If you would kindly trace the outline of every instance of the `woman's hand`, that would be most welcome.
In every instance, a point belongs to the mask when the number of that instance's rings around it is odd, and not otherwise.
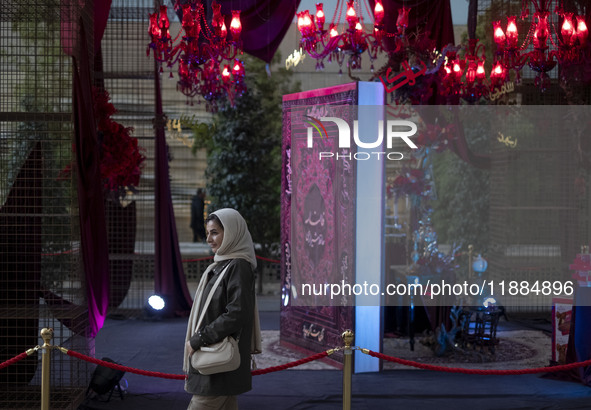
[[[192,355],[195,351],[192,347],[189,340],[188,342],[187,340],[186,345],[187,346],[189,353],[189,355]]]

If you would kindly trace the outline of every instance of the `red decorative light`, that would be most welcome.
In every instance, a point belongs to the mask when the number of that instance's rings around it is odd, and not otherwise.
[[[224,24],[224,19],[221,13],[221,4],[219,4],[214,1],[213,3],[212,1],[212,8],[213,12],[212,23],[213,28],[217,31],[216,35],[220,36],[222,27]]]
[[[381,1],[380,0],[376,0],[374,10],[375,25],[381,25],[382,22],[384,17],[384,9]]]
[[[484,66],[485,58],[485,53],[484,46],[478,43],[478,39],[470,39],[468,43],[464,57],[460,58],[455,50],[447,50],[444,55],[446,62],[441,73],[442,88],[440,93],[444,96],[448,97],[450,103],[457,103],[460,97],[468,103],[474,103],[484,96],[488,94],[489,88],[485,84],[486,74]]]
[[[549,36],[548,19],[548,15],[547,11],[542,13],[536,13],[538,18],[538,22],[535,26],[535,29],[533,38],[533,42],[534,48],[542,49],[547,47],[547,41]]]
[[[162,30],[167,29],[168,29],[170,24],[169,21],[167,14],[167,10],[166,6],[160,6],[160,10],[158,18],[158,25]]]
[[[230,26],[230,38],[221,11],[221,5],[213,1],[211,27],[207,23],[202,4],[197,0],[190,0],[190,2],[181,6],[177,0],[175,9],[182,10],[181,31],[174,41],[181,40],[174,46],[168,31],[170,25],[166,6],[160,6],[159,12],[150,15],[149,33],[151,38],[147,51],[153,50],[155,59],[171,68],[178,63],[178,76],[177,89],[190,98],[200,95],[208,102],[210,108],[215,109],[219,98],[228,98],[233,105],[234,98],[245,91],[244,78],[244,69],[241,62],[235,58],[242,53],[240,11],[233,10]],[[239,63],[240,69],[230,69],[230,65],[222,65],[224,61]]]
[[[301,35],[300,46],[313,58],[317,60],[316,69],[324,69],[324,60],[331,61],[335,60],[341,68],[344,60],[348,59],[347,66],[350,70],[361,69],[361,55],[367,51],[373,66],[373,62],[377,57],[377,53],[381,48],[382,28],[380,23],[383,19],[384,11],[380,0],[376,2],[375,8],[376,12],[374,29],[369,32],[365,31],[362,20],[358,15],[360,8],[356,7],[356,1],[350,0],[346,2],[345,17],[346,22],[340,34],[335,21],[336,16],[341,16],[343,10],[338,8],[343,6],[344,2],[339,2],[328,30],[324,29],[325,21],[325,15],[322,2],[316,5],[316,14],[313,20],[308,10],[297,13],[297,26]]]
[[[347,8],[346,19],[349,24],[349,28],[352,30],[358,21],[358,20],[355,9],[354,8],[353,1],[348,1],[347,4]]]
[[[483,60],[479,62],[476,70],[476,79],[481,82],[486,79],[486,72],[484,66],[484,60]]]
[[[238,76],[244,76],[244,68],[243,63],[239,60],[235,60],[234,63],[232,70],[232,72],[235,77]]]
[[[239,41],[240,36],[242,29],[242,27],[240,19],[240,10],[233,10],[232,13],[232,18],[230,26],[230,30],[234,41]]]
[[[573,18],[573,13],[565,13],[560,2],[554,11],[562,21],[559,34],[557,30],[557,25],[551,22],[549,6],[552,1],[546,0],[523,0],[521,18],[525,19],[529,16],[530,2],[534,7],[533,21],[523,43],[519,48],[517,26],[514,16],[508,17],[507,27],[505,31],[506,43],[503,39],[503,32],[499,22],[493,23],[493,36],[497,45],[495,60],[499,61],[505,69],[515,70],[516,81],[519,81],[519,73],[523,66],[527,63],[531,69],[539,73],[533,82],[544,89],[550,81],[547,73],[558,64],[577,64],[585,61],[584,55],[589,52],[584,47],[588,34],[585,19],[580,16],[576,16],[576,30]],[[533,46],[533,50],[526,51],[529,45]],[[510,77],[505,73],[504,80]]]
[[[318,30],[322,31],[325,23],[325,15],[323,9],[323,4],[319,2],[316,6],[317,10],[316,15],[316,24],[318,28]]]
[[[222,22],[221,26],[220,27],[220,36],[222,39],[226,39],[227,35],[227,29],[225,23],[226,22]]]
[[[518,32],[516,22],[516,18],[515,16],[512,16],[508,17],[508,22],[506,30],[506,35],[507,43],[508,47],[513,49],[517,47],[518,37]]]
[[[476,76],[477,66],[475,62],[471,62],[468,67],[466,73],[466,82],[468,86],[473,86],[476,80]]]
[[[330,29],[330,37],[337,37],[339,34],[335,26],[332,26]]]
[[[496,43],[499,47],[504,47],[506,40],[506,36],[503,30],[500,25],[501,25],[501,21],[496,21],[493,23],[494,27],[494,39]]]
[[[461,78],[463,71],[461,67],[460,63],[458,59],[456,59],[453,63],[452,67],[453,73],[456,79],[457,79]]]
[[[398,16],[396,24],[399,31],[399,33],[403,34],[409,23],[409,15],[411,8],[409,8],[402,6],[398,11]]]
[[[222,78],[225,83],[229,82],[230,80],[231,73],[230,72],[230,67],[227,65],[225,65],[222,72]]]
[[[493,68],[490,75],[491,84],[490,87],[492,89],[499,87],[505,82],[506,78],[506,72],[504,68],[501,63],[502,62],[497,62]]]
[[[579,41],[579,43],[581,47],[585,47],[588,36],[588,30],[584,17],[580,16],[576,16],[577,23],[577,27],[576,34]]]
[[[561,28],[561,32],[563,43],[568,46],[571,46],[576,39],[575,32],[575,28],[573,24],[573,13],[565,13],[563,23]]]

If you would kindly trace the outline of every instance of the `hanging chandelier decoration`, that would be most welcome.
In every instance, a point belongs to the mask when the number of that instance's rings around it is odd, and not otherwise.
[[[558,65],[563,69],[587,64],[591,60],[587,26],[584,16],[565,11],[561,0],[522,0],[522,19],[526,20],[532,10],[533,16],[529,31],[520,43],[515,15],[508,17],[506,28],[497,20],[493,25],[493,38],[496,45],[491,68],[487,75],[484,45],[474,38],[469,39],[467,45],[457,46],[449,45],[440,52],[434,49],[426,34],[418,31],[408,36],[410,7],[399,7],[395,32],[385,31],[383,1],[376,0],[373,12],[373,30],[367,32],[360,17],[360,1],[347,1],[344,27],[339,33],[337,24],[342,16],[344,1],[338,0],[331,22],[327,27],[323,4],[319,3],[313,17],[308,10],[297,13],[297,26],[301,35],[300,46],[311,57],[317,60],[316,69],[322,71],[325,62],[336,61],[340,68],[346,60],[350,78],[358,80],[351,75],[351,70],[360,69],[363,55],[367,53],[373,70],[373,63],[383,51],[388,54],[388,63],[378,74],[387,91],[397,103],[423,101],[431,95],[429,89],[435,81],[438,85],[437,92],[451,104],[458,103],[460,99],[471,104],[485,98],[493,101],[514,90],[515,84],[520,82],[520,71],[526,64],[537,73],[534,84],[544,90],[549,84],[548,72]],[[561,76],[568,75],[566,70],[561,70]],[[369,5],[364,0],[369,15]],[[554,15],[549,12],[552,4]],[[420,84],[415,80],[420,77]]]
[[[341,19],[343,2],[339,0],[337,4],[333,18],[327,29],[325,25],[325,14],[323,8],[323,3],[318,3],[315,17],[311,16],[309,10],[297,13],[297,26],[301,35],[300,46],[313,58],[317,60],[316,69],[323,70],[325,60],[329,62],[336,61],[342,74],[342,65],[347,58],[347,66],[350,76],[351,70],[357,70],[361,68],[362,55],[367,52],[371,65],[371,69],[373,73],[373,62],[382,48],[381,44],[384,32],[383,25],[384,11],[381,0],[376,0],[374,10],[374,28],[372,32],[364,30],[363,19],[359,15],[361,10],[358,2],[352,0],[347,2],[346,9],[346,21],[339,34],[337,22]]]
[[[242,45],[240,37],[242,28],[239,11],[232,11],[232,19],[228,30],[221,12],[221,5],[213,1],[212,6],[213,15],[211,25],[207,23],[203,6],[198,0],[193,0],[186,4],[182,4],[177,0],[174,10],[182,10],[181,29],[173,40],[169,31],[170,23],[167,13],[167,7],[162,5],[157,13],[150,14],[149,32],[151,39],[147,49],[148,57],[151,49],[156,60],[170,68],[178,64],[178,76],[177,89],[186,96],[192,98],[200,94],[212,110],[216,109],[220,98],[227,98],[232,106],[236,97],[241,95],[246,89],[244,81],[245,74],[244,63],[237,57],[243,54]]]
[[[474,103],[482,97],[488,95],[490,89],[486,82],[485,59],[484,44],[478,44],[478,39],[469,39],[468,45],[464,57],[459,57],[457,48],[446,50],[442,53],[443,63],[439,72],[441,79],[441,94],[450,98],[459,97],[470,103]],[[495,86],[491,73],[491,87]]]
[[[561,1],[555,6],[554,13],[558,19],[561,30],[557,30],[551,18],[550,5],[553,0],[523,0],[521,19],[525,20],[529,17],[530,3],[533,4],[534,12],[532,21],[523,43],[519,44],[516,16],[508,16],[504,31],[500,21],[493,22],[493,37],[497,47],[495,55],[494,70],[499,81],[504,81],[509,78],[509,70],[514,70],[518,82],[520,77],[519,73],[525,64],[538,74],[533,83],[544,90],[549,84],[549,77],[547,73],[558,64],[565,66],[584,63],[585,59],[588,31],[587,25],[584,17],[570,12],[565,12]]]

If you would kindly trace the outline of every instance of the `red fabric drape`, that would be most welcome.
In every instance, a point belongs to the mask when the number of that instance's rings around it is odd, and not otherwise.
[[[93,28],[94,50],[96,54],[100,50],[101,42],[107,22],[112,0],[94,0],[94,2],[82,0],[61,0],[60,8],[61,42],[62,48],[65,54],[72,56],[77,42],[79,33],[78,20],[77,16],[80,9],[88,10],[92,4],[94,17],[93,22]]]
[[[78,176],[78,195],[80,218],[81,248],[85,273],[89,321],[89,336],[94,338],[103,324],[108,310],[109,285],[108,252],[102,189],[99,166],[99,147],[93,109],[91,63],[90,59],[93,51],[98,52],[103,33],[107,23],[111,0],[80,1],[62,0],[61,9],[61,43],[63,51],[67,54],[73,56],[73,106],[75,133],[76,161]],[[87,27],[83,15],[93,15],[92,28]],[[88,33],[93,33],[93,42],[88,42]]]
[[[166,303],[165,311],[166,315],[184,316],[189,314],[192,304],[192,299],[188,289],[183,269],[178,240],[170,187],[168,156],[168,149],[165,139],[161,90],[158,63],[154,60],[155,68],[154,72],[155,84],[155,116],[156,120],[155,147],[156,154],[155,161],[155,261],[156,265],[154,283],[156,293],[163,297]]]
[[[81,249],[85,273],[89,315],[89,336],[94,338],[102,326],[107,313],[109,293],[109,279],[107,238],[105,224],[102,188],[99,165],[99,147],[93,110],[89,55],[86,40],[86,27],[81,17],[79,22],[80,36],[78,43],[78,56],[74,58],[74,78],[73,101],[75,132],[76,160],[78,173],[78,195],[80,219]]]

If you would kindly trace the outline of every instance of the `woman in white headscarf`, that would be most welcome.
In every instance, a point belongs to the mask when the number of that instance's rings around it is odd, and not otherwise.
[[[214,261],[205,271],[197,289],[187,328],[183,369],[188,375],[185,385],[185,390],[193,395],[188,410],[207,409],[237,409],[237,396],[252,389],[250,353],[260,351],[260,330],[256,306],[254,269],[256,268],[256,261],[252,239],[245,221],[235,209],[226,208],[213,212],[206,220],[207,242],[215,254]],[[208,375],[203,375],[190,366],[190,355],[201,347],[219,342],[227,336],[233,336],[238,341],[241,360],[239,368],[233,371]],[[225,268],[225,273],[219,285],[215,290],[199,329],[195,328],[205,300],[217,278]]]

